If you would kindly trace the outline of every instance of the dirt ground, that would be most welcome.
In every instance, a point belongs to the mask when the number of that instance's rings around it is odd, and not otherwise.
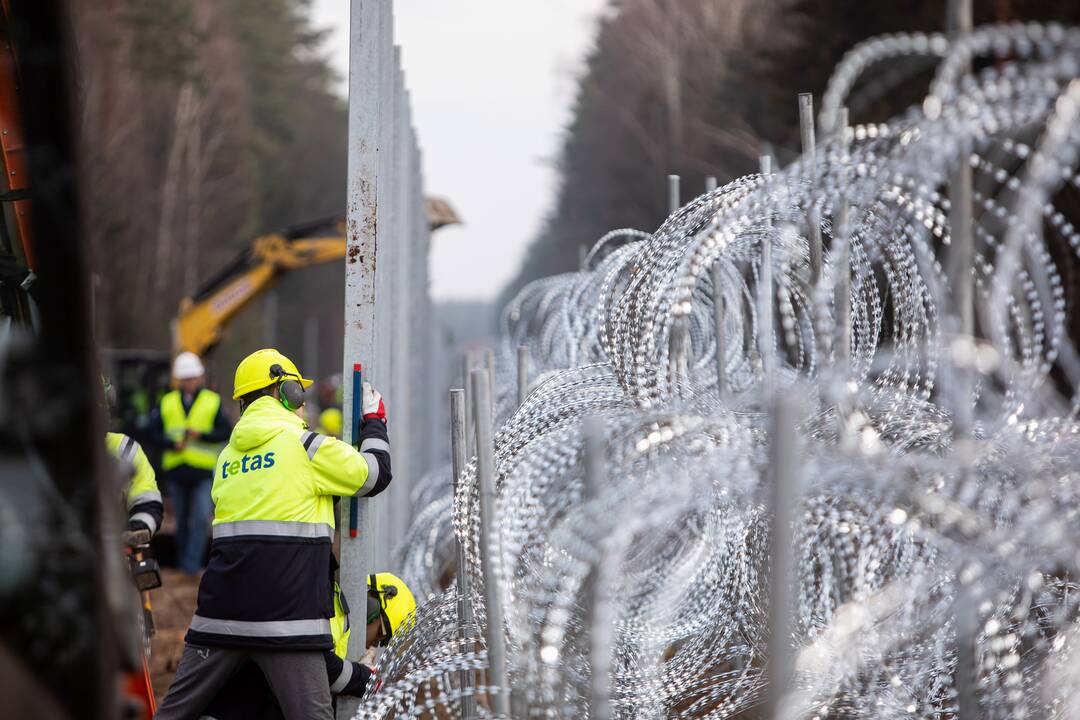
[[[184,646],[183,639],[195,608],[199,576],[191,576],[171,568],[161,568],[163,587],[151,592],[151,601],[156,632],[151,641],[151,657],[150,666],[153,689],[158,702],[163,698],[172,680]]]

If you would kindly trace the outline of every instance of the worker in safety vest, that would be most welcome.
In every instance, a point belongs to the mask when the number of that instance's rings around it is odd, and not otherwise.
[[[317,431],[322,434],[340,439],[343,426],[343,418],[341,410],[335,407],[331,407],[324,410],[320,413]]]
[[[173,376],[177,388],[163,396],[156,412],[152,415],[149,431],[151,441],[162,449],[163,480],[176,520],[177,569],[189,574],[196,574],[202,567],[206,552],[210,516],[212,511],[211,488],[216,459],[232,429],[223,413],[220,395],[204,387],[205,370],[197,355],[183,351],[173,362]]]
[[[290,360],[276,350],[264,349],[251,354],[237,366],[233,398],[239,400],[242,414],[216,464],[213,489],[215,508],[210,561],[200,583],[196,612],[190,624],[177,673],[156,717],[163,720],[198,719],[232,675],[250,660],[266,678],[287,720],[331,719],[331,699],[324,654],[335,646],[330,622],[334,614],[332,544],[335,524],[333,497],[372,496],[384,490],[392,479],[385,409],[381,396],[366,383],[363,390],[359,451],[341,441],[307,430],[302,418],[305,389],[311,385]]]
[[[416,607],[414,596],[403,581],[392,573],[381,573],[368,577],[368,594],[366,614],[366,647],[372,651],[377,646],[385,646],[391,638],[406,630],[413,617]],[[254,663],[248,663],[223,687],[205,712],[205,716],[219,720],[245,720],[250,717],[265,720],[279,720],[282,716],[281,708],[276,702],[263,674]],[[348,661],[345,657],[351,631],[349,622],[348,605],[335,584],[335,614],[331,621],[334,648],[324,653],[328,681],[332,695],[360,697],[364,694],[375,672],[372,667],[374,658],[365,657],[362,662]]]
[[[126,544],[134,546],[147,544],[160,526],[163,518],[163,508],[162,497],[157,486],[155,473],[142,448],[133,438],[121,433],[107,432],[105,440],[106,449],[120,465],[121,474],[124,479],[124,498],[127,511],[127,525],[123,538]],[[115,406],[115,390],[107,378],[102,378],[107,411],[111,414]]]

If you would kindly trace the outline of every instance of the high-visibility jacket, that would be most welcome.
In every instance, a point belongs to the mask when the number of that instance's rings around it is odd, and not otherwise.
[[[152,536],[160,526],[163,515],[162,497],[156,482],[156,477],[153,469],[140,445],[133,439],[125,434],[108,432],[105,439],[106,449],[121,463],[121,470],[126,480],[124,495],[129,521],[140,521],[147,525]]]
[[[334,614],[331,620],[331,629],[334,646],[332,652],[325,652],[324,657],[332,693],[359,697],[363,695],[372,671],[361,663],[347,660],[346,656],[351,629],[349,617],[349,610],[344,594],[335,582],[334,587]]]
[[[386,426],[380,419],[367,420],[362,427],[360,452],[342,441],[306,430],[303,421],[271,397],[261,397],[246,408],[216,464],[212,493],[215,509],[210,559],[199,588],[197,609],[187,633],[187,642],[200,645],[235,646],[292,649],[329,649],[333,647],[330,623],[334,608],[330,568],[334,526],[333,496],[371,496],[383,491],[390,481],[390,460]]]
[[[182,439],[189,430],[209,435],[213,430],[215,420],[221,405],[221,397],[213,391],[204,388],[199,390],[189,410],[185,413],[180,390],[174,390],[162,397],[160,408],[161,419],[165,435],[174,441]],[[222,448],[221,444],[214,444],[197,441],[188,441],[183,450],[167,449],[163,452],[162,463],[163,469],[170,470],[181,465],[186,465],[205,470],[213,469],[218,455]]]

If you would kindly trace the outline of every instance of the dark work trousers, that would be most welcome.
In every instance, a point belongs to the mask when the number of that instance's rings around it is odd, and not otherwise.
[[[237,648],[208,647],[186,644],[174,679],[155,716],[155,720],[198,720],[219,691],[246,661],[250,660],[262,671],[281,708],[285,720],[333,720],[330,691],[323,651],[278,651]]]

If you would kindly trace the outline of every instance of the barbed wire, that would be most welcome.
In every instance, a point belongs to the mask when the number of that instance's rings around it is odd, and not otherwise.
[[[1065,277],[1074,274],[1080,246],[1064,187],[1080,188],[1074,167],[1080,142],[1080,31],[1031,24],[986,27],[950,46],[941,36],[896,36],[863,44],[844,60],[826,96],[822,126],[834,125],[847,91],[885,59],[913,54],[944,58],[926,101],[887,123],[839,128],[809,155],[778,172],[747,176],[688,202],[651,235],[626,230],[598,242],[582,270],[533,282],[506,307],[494,381],[497,409],[495,543],[502,575],[511,687],[487,687],[482,633],[460,624],[452,553],[459,542],[471,569],[472,602],[484,623],[476,459],[455,485],[446,467],[424,479],[414,499],[415,521],[402,555],[405,576],[428,597],[411,632],[388,650],[381,688],[367,697],[357,717],[460,716],[463,697],[478,698],[477,714],[489,717],[489,693],[512,691],[521,717],[590,717],[597,687],[603,688],[613,717],[748,717],[767,708],[771,600],[785,589],[770,587],[772,397],[797,397],[799,457],[791,582],[793,681],[773,711],[791,718],[1073,717],[1078,711],[1076,518],[1080,510],[1080,426],[1075,415],[1080,366],[1068,327]],[[972,171],[976,338],[963,333],[949,189],[958,167]],[[604,483],[592,496],[585,492],[582,419],[601,417],[606,439]],[[519,345],[529,347],[531,392],[518,408],[514,356]],[[820,281],[811,266],[811,223],[825,239]],[[598,684],[592,678],[599,636],[606,674]],[[972,59],[995,61],[971,73]],[[960,705],[972,687],[975,705]]]

